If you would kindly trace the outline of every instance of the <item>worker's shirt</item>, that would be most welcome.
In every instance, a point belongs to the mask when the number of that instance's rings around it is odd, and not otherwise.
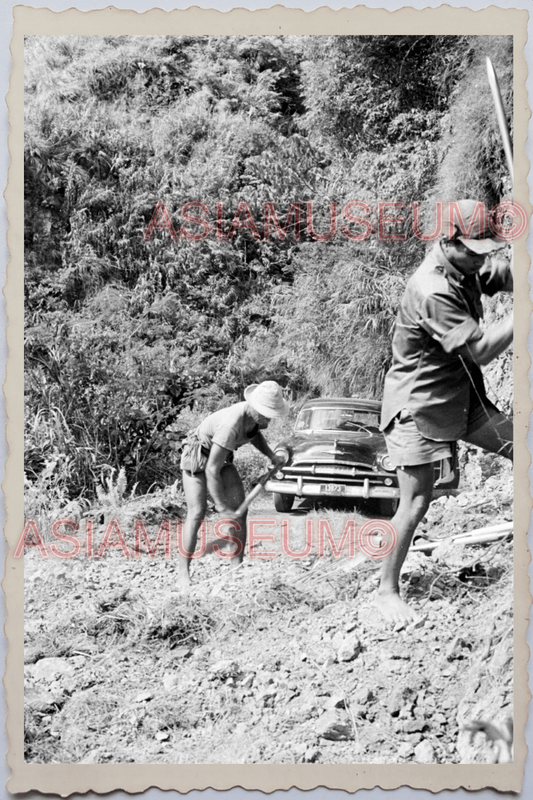
[[[448,261],[438,242],[409,280],[398,312],[393,340],[393,363],[385,379],[381,426],[383,431],[404,408],[410,412],[421,434],[427,438],[440,441],[459,440],[466,432],[470,407],[475,402],[491,405],[486,396],[481,370],[473,361],[463,356],[464,364],[457,351],[462,347],[482,338],[479,322],[483,315],[481,294],[492,295],[508,286],[510,271],[507,264],[500,262],[488,263],[475,275],[465,276]]]
[[[210,451],[213,443],[229,450],[234,451],[251,440],[257,433],[259,429],[257,424],[249,414],[247,401],[243,401],[210,414],[196,429],[197,436],[206,452]]]

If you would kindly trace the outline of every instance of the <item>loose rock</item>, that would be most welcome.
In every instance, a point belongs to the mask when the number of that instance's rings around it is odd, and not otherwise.
[[[424,739],[415,747],[415,759],[418,763],[425,764],[429,764],[436,763],[436,759],[434,750],[432,746],[428,740]]]
[[[228,660],[221,660],[210,667],[210,673],[221,679],[234,678],[239,677],[241,673],[238,665],[236,662]]]
[[[172,691],[176,686],[178,682],[178,676],[174,673],[166,673],[163,677],[163,686],[166,692]]]
[[[136,696],[134,702],[147,702],[153,699],[154,694],[150,691],[146,691],[141,693]]]
[[[303,760],[307,763],[315,763],[320,757],[321,753],[318,748],[314,747],[315,748],[309,748],[305,753]]]
[[[345,709],[345,699],[343,695],[337,694],[328,698],[326,702],[326,708],[334,708]]]
[[[358,638],[354,636],[352,636],[345,639],[340,646],[337,652],[337,658],[339,662],[348,662],[354,660],[361,650],[361,644]]]
[[[248,673],[243,680],[241,684],[242,688],[247,689],[251,688],[254,682],[254,677],[255,677],[254,673]]]
[[[415,754],[415,750],[411,743],[407,742],[400,743],[398,750],[398,756],[401,758],[408,758]]]
[[[330,711],[325,713],[319,720],[316,727],[316,732],[319,737],[326,739],[335,741],[344,740],[350,740],[354,738],[353,726],[351,722],[346,716],[334,711]]]
[[[43,653],[42,648],[38,647],[26,647],[24,651],[24,664],[33,664],[43,658]]]
[[[36,681],[41,680],[48,682],[52,682],[57,678],[73,672],[74,668],[68,660],[56,657],[42,658],[36,663],[33,669],[33,676]]]

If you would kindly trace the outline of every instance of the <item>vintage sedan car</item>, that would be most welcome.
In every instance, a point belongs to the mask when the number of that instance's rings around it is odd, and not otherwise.
[[[286,462],[264,486],[267,491],[273,492],[275,508],[280,512],[289,512],[296,498],[359,500],[376,500],[378,513],[384,516],[392,516],[400,494],[396,474],[387,453],[385,439],[379,428],[381,404],[376,401],[352,398],[322,398],[305,402],[299,414],[292,435],[280,442],[274,451],[285,456]],[[459,475],[455,450],[453,457],[435,463],[434,496],[448,493],[458,487]]]

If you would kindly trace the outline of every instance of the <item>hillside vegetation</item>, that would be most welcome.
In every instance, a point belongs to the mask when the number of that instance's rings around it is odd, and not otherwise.
[[[379,397],[390,356],[390,335],[406,277],[418,263],[426,247],[406,224],[406,240],[377,238],[377,201],[419,201],[430,226],[432,201],[472,196],[493,205],[510,191],[484,69],[484,55],[490,54],[498,71],[506,108],[512,110],[512,38],[455,36],[301,37],[289,36],[31,37],[26,40],[25,204],[26,462],[27,495],[60,506],[75,498],[91,498],[114,470],[125,469],[128,486],[143,492],[175,482],[178,476],[175,442],[191,421],[213,408],[239,400],[246,384],[269,378],[279,380],[294,400],[321,392]],[[373,235],[359,242],[338,231],[328,239],[332,202],[340,210],[350,201],[367,202]],[[175,238],[165,229],[144,235],[160,200],[171,215]],[[270,218],[269,235],[265,230],[264,203],[273,203],[283,236]],[[187,202],[203,203],[189,214],[205,223],[185,220],[181,211]],[[309,202],[314,202],[312,230],[309,225]],[[355,224],[346,227],[354,235],[361,231]],[[293,203],[299,212],[287,217]]]

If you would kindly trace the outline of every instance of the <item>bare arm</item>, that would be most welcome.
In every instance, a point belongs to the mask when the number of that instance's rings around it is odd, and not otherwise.
[[[506,350],[512,342],[513,338],[513,317],[509,316],[501,322],[487,330],[480,339],[470,342],[458,350],[458,353],[473,361],[480,366],[484,366],[488,364]]]
[[[278,464],[281,466],[284,462],[284,458],[281,456],[276,456],[264,438],[261,432],[258,432],[250,441],[251,444],[263,454],[268,457],[274,466]]]

